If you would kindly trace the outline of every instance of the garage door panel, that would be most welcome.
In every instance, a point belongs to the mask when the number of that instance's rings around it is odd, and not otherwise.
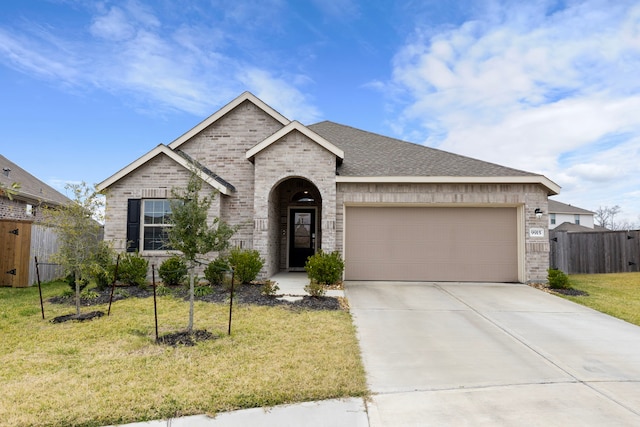
[[[345,237],[345,275],[348,280],[409,280],[446,281],[493,281],[508,282],[517,281],[517,217],[515,208],[462,208],[386,207],[347,207]]]

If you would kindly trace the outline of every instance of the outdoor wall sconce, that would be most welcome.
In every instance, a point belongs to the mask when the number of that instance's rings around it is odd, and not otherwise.
[[[540,219],[542,217],[543,213],[543,212],[540,208],[536,208],[534,212],[537,219]]]

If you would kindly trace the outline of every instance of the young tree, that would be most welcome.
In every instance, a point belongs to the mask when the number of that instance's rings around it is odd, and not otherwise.
[[[194,291],[195,269],[199,262],[198,257],[213,251],[217,252],[225,250],[229,245],[229,240],[236,230],[217,217],[213,217],[210,226],[207,221],[208,212],[214,197],[214,193],[204,197],[200,196],[203,180],[199,177],[198,170],[193,170],[186,189],[172,188],[172,198],[170,202],[171,210],[171,222],[173,226],[168,229],[168,241],[170,248],[181,252],[189,270],[189,295],[190,307],[187,331],[191,333],[193,329],[194,303]]]
[[[18,191],[20,188],[20,184],[15,182],[10,185],[6,186],[5,184],[1,183],[0,184],[0,196],[6,196],[9,200],[13,200],[13,196],[17,195]]]
[[[99,221],[102,217],[102,208],[104,203],[100,193],[83,182],[79,184],[68,184],[64,187],[73,193],[74,199],[67,204],[57,208],[45,209],[44,214],[49,224],[53,226],[59,238],[59,247],[57,252],[52,255],[52,261],[63,266],[66,274],[70,274],[75,280],[76,314],[80,315],[80,302],[81,282],[89,277],[95,269],[95,263],[99,253],[103,251],[105,243],[100,239],[101,227]]]

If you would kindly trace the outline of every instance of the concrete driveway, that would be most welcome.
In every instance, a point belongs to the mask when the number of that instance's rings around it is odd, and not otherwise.
[[[357,329],[369,386],[374,395],[368,406],[370,426],[427,425],[446,426],[640,426],[640,328],[525,285],[510,284],[346,282],[346,292]]]

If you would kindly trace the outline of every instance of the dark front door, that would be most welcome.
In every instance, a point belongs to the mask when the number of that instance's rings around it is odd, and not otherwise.
[[[316,244],[316,213],[315,209],[291,209],[289,221],[289,268],[303,268],[308,257],[314,255]]]

